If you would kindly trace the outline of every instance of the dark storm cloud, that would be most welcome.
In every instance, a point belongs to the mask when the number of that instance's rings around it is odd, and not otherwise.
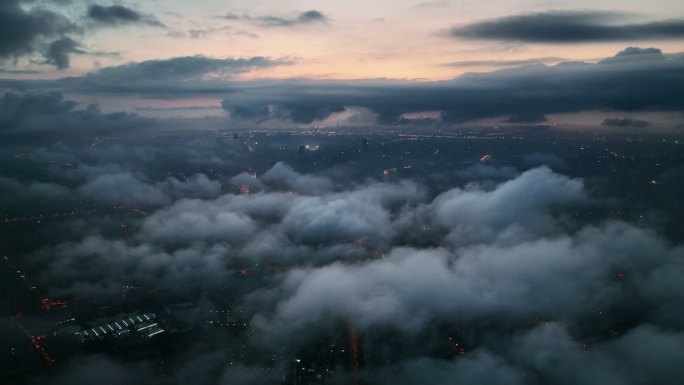
[[[29,56],[37,52],[41,53],[45,59],[44,64],[52,64],[58,69],[64,69],[69,68],[70,54],[86,54],[87,52],[79,48],[80,43],[73,39],[73,35],[82,32],[81,28],[63,14],[48,10],[28,0],[7,0],[0,3],[0,60],[15,59],[25,56]],[[144,15],[125,7],[118,5],[108,6],[93,5],[88,9],[87,19],[100,25],[112,25],[136,23],[157,26],[164,26],[153,16]],[[93,55],[98,56],[96,51]]]
[[[452,28],[450,34],[455,37],[488,40],[517,41],[536,43],[568,43],[614,41],[680,39],[684,38],[684,20],[675,19],[634,24],[618,24],[614,22],[620,18],[619,14],[607,12],[581,11],[551,11],[549,12],[517,15],[488,20],[464,26]]]
[[[554,66],[530,65],[485,73],[470,73],[448,81],[418,83],[405,81],[382,81],[255,80],[251,81],[207,80],[201,76],[214,72],[230,75],[260,68],[288,64],[287,62],[258,57],[246,59],[213,59],[199,56],[149,61],[105,68],[85,76],[42,81],[0,80],[0,86],[11,89],[52,89],[73,93],[102,93],[146,95],[167,98],[207,95],[223,97],[222,107],[234,118],[255,122],[278,121],[289,123],[311,123],[352,107],[362,107],[373,113],[380,124],[411,124],[412,120],[402,118],[402,114],[423,111],[439,111],[441,123],[460,123],[477,119],[499,117],[513,123],[544,122],[547,114],[600,110],[629,111],[679,111],[684,109],[684,61],[681,55],[665,56],[654,50],[630,47],[612,58],[597,63],[563,62]]]
[[[240,15],[229,13],[223,17],[229,20],[243,20],[250,21],[258,25],[266,27],[286,27],[316,23],[324,23],[327,21],[327,17],[322,12],[315,10],[310,10],[301,13],[297,16],[292,18],[287,18],[269,15],[265,16],[252,16],[244,14]]]
[[[88,8],[87,16],[89,19],[94,21],[103,25],[138,24],[145,24],[160,27],[164,25],[152,16],[146,16],[132,9],[119,5],[106,6],[98,5],[93,5]]]
[[[44,55],[48,64],[53,64],[58,69],[65,69],[70,67],[70,60],[69,55],[74,53],[81,54],[86,52],[78,48],[79,43],[70,38],[62,38],[64,39],[57,40],[51,43]]]
[[[647,121],[629,118],[624,118],[610,118],[606,119],[602,122],[602,126],[611,127],[625,127],[644,128],[648,127],[652,122]]]
[[[140,14],[131,9],[118,5],[109,6],[107,7],[99,5],[93,5],[88,10],[88,17],[105,23],[130,22],[136,22],[141,20]]]
[[[0,59],[15,58],[35,52],[38,48],[39,43],[46,39],[62,38],[66,34],[75,30],[76,26],[63,16],[50,11],[38,8],[32,8],[28,10],[21,6],[21,0],[5,0],[0,5]]]
[[[644,55],[621,55],[619,62],[587,63],[564,63],[554,66],[533,65],[489,73],[464,75],[451,81],[423,84],[392,82],[371,84],[342,82],[318,85],[314,82],[272,84],[270,94],[238,94],[225,98],[223,105],[226,110],[247,109],[254,114],[259,111],[269,112],[268,106],[275,106],[289,113],[291,119],[298,123],[308,123],[344,109],[345,106],[363,106],[378,114],[381,123],[399,123],[402,113],[421,111],[441,111],[444,122],[460,122],[487,117],[508,116],[508,121],[516,123],[545,121],[545,114],[603,109],[629,111],[647,110],[684,110],[684,98],[678,90],[684,86],[684,60],[676,58],[657,60],[643,60],[644,56],[654,56],[650,53]],[[252,96],[253,100],[246,102],[248,96]]]
[[[83,107],[72,101],[66,100],[60,93],[31,93],[27,94],[5,93],[0,99],[0,136],[6,142],[31,140],[35,142],[48,141],[78,135],[100,135],[109,133],[122,132],[138,127],[150,127],[155,122],[151,119],[145,119],[132,114],[118,112],[114,113],[103,113],[97,105],[93,104]]]

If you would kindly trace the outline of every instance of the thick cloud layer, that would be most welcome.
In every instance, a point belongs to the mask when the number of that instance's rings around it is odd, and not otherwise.
[[[596,110],[629,112],[650,111],[662,112],[681,111],[684,107],[684,99],[678,90],[684,89],[684,56],[664,56],[658,49],[629,47],[611,58],[595,63],[563,62],[553,66],[531,65],[479,74],[467,74],[450,81],[418,83],[394,81],[291,81],[259,80],[249,81],[205,80],[206,76],[216,74],[228,77],[260,68],[287,64],[287,62],[259,57],[244,59],[215,59],[199,56],[146,61],[105,68],[85,76],[48,81],[0,81],[1,86],[22,90],[44,88],[79,94],[145,95],[149,97],[180,98],[207,96],[223,98],[222,106],[233,120],[251,124],[272,123],[288,125],[321,121],[342,112],[361,108],[368,112],[367,123],[415,125],[416,119],[406,119],[403,114],[434,110],[440,113],[431,121],[446,124],[460,123],[485,118],[497,118],[515,123],[544,122],[548,114],[571,113]]]
[[[483,21],[460,27],[456,27],[451,30],[451,34],[456,37],[488,40],[519,41],[537,43],[567,43],[613,41],[629,41],[675,39],[684,38],[684,20],[670,20],[635,23],[630,24],[626,23],[619,24],[615,22],[622,15],[608,12],[582,11],[555,11],[551,12],[518,15]]]
[[[530,65],[488,73],[465,75],[451,81],[418,84],[399,82],[343,82],[301,81],[297,82],[265,81],[231,82],[216,80],[202,80],[203,76],[214,73],[231,76],[257,68],[281,65],[287,63],[258,57],[247,59],[213,59],[199,56],[147,61],[106,68],[83,77],[41,82],[0,81],[6,87],[21,89],[37,87],[52,88],[75,93],[111,93],[119,95],[140,94],[156,97],[185,97],[207,95],[224,95],[222,106],[233,119],[252,123],[267,122],[279,124],[309,123],[325,119],[355,106],[370,111],[380,124],[414,124],[414,120],[403,119],[403,114],[419,111],[439,111],[439,121],[448,124],[495,117],[518,123],[544,121],[547,114],[566,113],[599,110],[626,111],[681,111],[684,107],[684,101],[675,90],[684,86],[684,58],[677,56],[667,57],[655,49],[641,49],[630,47],[611,59],[595,63],[561,63],[554,66]]]
[[[268,325],[267,330],[296,332],[322,324],[332,324],[335,319],[350,319],[362,328],[377,325],[391,325],[402,330],[417,331],[431,321],[438,319],[457,319],[464,323],[509,317],[509,322],[522,321],[536,317],[572,322],[591,315],[592,309],[609,307],[612,301],[620,301],[621,291],[612,281],[616,272],[624,272],[644,286],[639,295],[647,295],[649,286],[658,286],[660,282],[648,280],[648,272],[658,264],[651,260],[651,255],[663,252],[665,247],[649,234],[631,227],[613,223],[601,228],[586,228],[573,237],[542,238],[507,246],[480,245],[456,248],[453,253],[440,248],[431,250],[396,249],[383,259],[359,266],[338,264],[316,269],[291,272],[283,284],[286,297],[278,306],[274,321],[278,327]],[[646,252],[650,257],[641,257]]]
[[[54,204],[72,199],[105,214],[82,213],[60,229],[67,234],[37,247],[21,261],[51,297],[81,298],[104,305],[130,287],[155,288],[167,299],[176,295],[196,302],[202,315],[215,307],[213,293],[230,295],[230,309],[250,320],[245,336],[238,341],[211,329],[212,341],[193,341],[175,359],[181,363],[164,381],[183,384],[193,377],[197,383],[231,382],[235,375],[248,382],[275,381],[293,368],[281,363],[318,343],[339,348],[335,335],[351,327],[356,332],[365,364],[357,370],[338,368],[329,381],[410,384],[456,380],[474,383],[540,384],[573,382],[642,384],[656,381],[668,384],[679,375],[678,352],[683,349],[680,284],[684,249],[643,226],[619,220],[586,221],[579,217],[598,203],[582,179],[562,175],[539,163],[563,169],[567,160],[549,152],[529,153],[519,161],[535,168],[519,170],[510,165],[500,168],[480,163],[458,164],[445,188],[426,183],[419,177],[374,179],[360,178],[341,184],[347,174],[336,169],[302,174],[295,166],[276,161],[247,172],[230,166],[255,150],[231,137],[158,138],[158,146],[134,136],[128,145],[95,141],[85,146],[51,145],[23,154],[16,161],[49,163],[48,176],[26,181],[21,175],[0,178],[0,188],[15,199],[2,198],[1,205],[37,200]],[[109,354],[80,357],[56,368],[51,381],[92,380],[100,372],[117,381],[137,381],[158,376],[150,361],[128,362]],[[53,94],[36,105],[12,94],[5,114],[70,113],[76,106]],[[249,367],[234,349],[247,346],[259,357],[275,357],[284,367],[262,372]],[[295,145],[291,159],[305,159],[319,152],[300,154]],[[206,173],[183,173],[179,163],[191,169],[206,167]],[[633,346],[650,350],[651,357],[640,357]]]
[[[144,126],[148,128],[153,125],[153,119],[141,118],[134,114],[118,112],[114,113],[103,113],[97,104],[93,104],[83,107],[70,100],[65,100],[62,94],[56,93],[22,94],[12,93],[4,93],[0,99],[0,135],[6,142],[25,141],[53,141],[60,138],[71,137],[77,135],[103,135],[122,132]],[[56,121],[60,122],[60,127],[54,126]]]
[[[620,60],[602,62],[597,64],[583,63],[563,63],[553,66],[533,65],[489,73],[464,75],[452,81],[424,85],[381,83],[376,85],[335,83],[325,86],[309,83],[271,85],[271,94],[253,94],[251,100],[245,102],[246,94],[238,94],[224,98],[224,108],[232,113],[247,106],[255,114],[262,110],[264,118],[273,113],[267,106],[275,106],[288,112],[293,122],[308,123],[344,109],[345,106],[363,106],[378,114],[381,123],[401,123],[401,114],[418,111],[441,111],[444,122],[460,122],[483,118],[508,116],[511,122],[542,122],[546,114],[608,109],[626,111],[655,110],[680,110],[684,107],[682,97],[671,87],[683,81],[680,71],[683,61],[679,58],[668,58],[646,51],[625,56],[624,51],[617,56]],[[642,60],[655,57],[661,60]]]

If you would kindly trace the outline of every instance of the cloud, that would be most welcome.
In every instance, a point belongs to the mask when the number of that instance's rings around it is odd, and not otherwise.
[[[167,188],[173,193],[185,197],[194,197],[206,199],[219,196],[222,192],[221,185],[218,181],[209,179],[205,174],[195,174],[182,181],[178,179],[171,177],[167,179],[169,185]]]
[[[269,184],[289,188],[296,192],[311,195],[318,195],[332,190],[333,184],[328,178],[311,175],[303,175],[298,173],[282,162],[278,162],[260,178],[262,181]]]
[[[514,325],[537,317],[571,323],[590,318],[594,309],[615,307],[634,289],[640,299],[651,291],[652,284],[661,287],[662,276],[652,274],[661,262],[652,259],[660,255],[681,255],[682,250],[667,251],[667,245],[651,233],[622,223],[609,223],[601,227],[586,227],[576,234],[537,238],[510,245],[482,245],[458,247],[452,252],[442,248],[427,249],[397,248],[383,258],[361,264],[334,263],[317,268],[291,270],[274,295],[279,299],[271,316],[264,312],[256,320],[259,330],[267,334],[298,335],[304,330],[329,330],[340,320],[349,320],[362,330],[389,327],[414,335],[428,325],[443,319],[457,320],[461,327],[492,319],[506,319],[505,324]],[[615,271],[623,271],[634,279],[627,287],[615,286]],[[648,301],[673,303],[679,300],[661,290]],[[668,256],[660,261],[665,264],[680,264]]]
[[[69,38],[62,38],[64,39],[57,40],[51,43],[47,51],[44,55],[48,64],[53,64],[58,69],[65,69],[70,67],[70,60],[69,55],[74,53],[81,54],[86,52],[78,48],[80,44]]]
[[[606,109],[623,111],[654,110],[680,110],[684,108],[684,99],[667,90],[673,90],[673,84],[684,83],[684,79],[678,69],[684,67],[684,61],[678,58],[669,58],[662,60],[642,60],[643,55],[623,55],[621,62],[583,63],[563,63],[553,66],[534,65],[480,74],[467,74],[450,81],[422,84],[395,82],[379,82],[375,84],[367,82],[310,82],[270,84],[271,92],[247,99],[244,94],[233,94],[225,98],[223,105],[227,111],[235,111],[237,107],[250,111],[271,111],[275,108],[296,123],[308,123],[351,106],[364,107],[376,113],[380,124],[399,124],[403,113],[419,111],[440,111],[443,123],[458,123],[476,119],[500,117],[512,123],[534,123],[546,121],[546,114]]]
[[[500,184],[495,190],[486,192],[476,189],[453,189],[438,196],[433,203],[436,221],[449,229],[449,239],[455,244],[461,244],[492,242],[498,237],[535,237],[553,230],[554,219],[549,215],[550,208],[555,205],[562,204],[578,203],[586,199],[581,181],[567,178],[553,172],[548,168],[543,166],[528,171],[513,179]]]
[[[221,187],[219,182],[209,179],[205,174],[196,174],[182,181],[173,177],[161,182],[152,182],[139,173],[136,174],[128,171],[113,170],[109,172],[101,169],[91,170],[87,181],[76,190],[83,198],[96,200],[110,205],[125,204],[152,206],[158,206],[170,204],[173,198],[213,198],[221,195]]]
[[[164,26],[155,18],[151,16],[145,16],[134,10],[121,5],[104,6],[95,4],[88,8],[87,17],[91,20],[102,25],[108,25],[110,26],[126,24],[143,24],[160,27]]]
[[[552,153],[539,153],[538,152],[525,155],[523,160],[525,165],[536,167],[543,165],[545,165],[555,170],[567,168],[567,163],[559,156]]]
[[[11,207],[13,211],[19,212],[34,209],[38,207],[48,207],[58,201],[69,197],[70,189],[59,184],[39,181],[30,181],[26,182],[13,178],[5,177],[0,175],[0,202],[7,207]],[[21,196],[15,193],[21,190]]]
[[[677,19],[642,23],[638,24],[618,24],[614,21],[620,18],[620,14],[596,11],[551,11],[547,12],[517,15],[482,21],[468,25],[452,28],[450,32],[452,36],[461,38],[485,40],[516,41],[549,44],[612,41],[625,41],[679,39],[684,39],[684,20]]]
[[[0,99],[0,136],[5,142],[20,141],[28,141],[37,142],[54,140],[58,138],[71,137],[77,135],[99,135],[129,130],[138,127],[152,127],[155,120],[140,118],[134,114],[118,112],[110,113],[103,113],[96,104],[92,104],[81,108],[76,102],[64,99],[63,95],[55,92],[49,93],[34,93],[20,94],[8,92],[2,95]],[[56,127],[55,122],[61,123]]]
[[[34,70],[18,70],[4,69],[0,69],[0,73],[13,74],[38,74],[42,73],[42,71]]]
[[[582,345],[574,341],[570,331],[561,324],[550,323],[536,328],[512,341],[515,346],[510,353],[514,361],[526,367],[533,368],[545,382],[563,385],[579,381],[598,384],[608,384],[613,383],[636,384],[641,383],[644,378],[663,384],[675,384],[682,371],[674,362],[681,358],[681,349],[684,344],[684,337],[682,333],[667,331],[651,325],[642,325],[634,328],[624,335],[612,341],[600,344],[592,349],[583,349]],[[629,348],[637,344],[651,353],[645,356]]]
[[[633,63],[637,61],[658,61],[666,59],[659,48],[654,48],[627,47],[612,57],[601,60],[600,63],[606,64],[607,63]]]
[[[684,101],[676,95],[661,91],[671,89],[673,84],[684,81],[677,70],[684,65],[684,61],[678,58],[655,61],[644,61],[633,55],[634,60],[620,63],[607,63],[524,67],[481,74],[464,75],[452,81],[429,84],[414,84],[395,82],[372,84],[360,82],[262,82],[258,93],[249,87],[224,99],[223,107],[233,115],[243,118],[261,120],[288,116],[294,123],[307,123],[325,118],[336,112],[344,111],[346,106],[362,106],[377,114],[381,123],[398,123],[403,113],[425,110],[442,112],[444,122],[460,122],[487,117],[508,116],[510,122],[544,122],[546,114],[601,109],[609,109],[629,111],[647,109],[678,110],[684,107]]]
[[[558,57],[540,57],[538,58],[534,58],[514,60],[479,60],[459,61],[447,63],[444,65],[452,67],[514,67],[533,64],[546,63],[556,63],[565,61],[565,59]]]
[[[629,118],[608,118],[604,120],[601,124],[602,126],[611,127],[622,127],[645,128],[651,125],[651,122],[647,121]]]
[[[161,60],[150,60],[141,62],[131,63],[113,67],[107,67],[86,75],[88,81],[112,86],[117,83],[124,82],[123,88],[131,82],[143,82],[147,83],[162,82],[181,82],[200,79],[204,76],[210,74],[230,75],[244,73],[256,68],[261,68],[279,65],[285,63],[262,57],[241,58],[235,59],[230,58],[218,59],[198,55],[196,56],[177,57]]]
[[[282,224],[287,235],[297,244],[322,244],[340,242],[351,242],[365,238],[371,239],[375,242],[382,242],[387,240],[391,237],[390,228],[390,219],[383,207],[374,202],[364,202],[354,198],[332,197],[328,199],[322,199],[318,197],[311,197],[298,200],[284,218]]]
[[[403,119],[401,115],[423,111],[439,112],[440,124],[457,124],[485,118],[495,118],[515,123],[543,123],[549,114],[602,110],[631,112],[636,111],[679,111],[684,109],[684,99],[675,90],[684,85],[684,57],[677,55],[662,56],[648,49],[641,54],[631,54],[638,48],[632,48],[615,56],[621,60],[593,63],[563,62],[553,66],[530,65],[484,73],[470,73],[448,81],[420,82],[377,80],[371,81],[271,80],[232,81],[225,78],[211,78],[211,74],[216,73],[228,76],[266,67],[288,64],[282,61],[258,57],[239,59],[213,59],[200,56],[147,61],[106,68],[85,76],[42,81],[0,80],[0,86],[10,89],[23,90],[38,88],[58,89],[63,92],[94,94],[142,95],[167,98],[183,98],[191,96],[223,97],[222,106],[232,118],[260,124],[278,123],[282,125],[305,124],[324,120],[334,114],[362,108],[381,125],[415,124],[415,119]],[[657,61],[644,59],[658,56]]]
[[[26,9],[22,5],[20,0],[7,0],[0,3],[0,59],[9,59],[31,54],[37,50],[42,42],[51,39],[63,39],[65,34],[76,31],[76,26],[64,16],[38,7]]]
[[[317,23],[326,23],[328,19],[322,12],[315,10],[310,10],[301,13],[295,17],[291,18],[287,18],[269,15],[265,16],[256,16],[256,17],[244,14],[240,15],[229,13],[223,17],[229,20],[243,20],[250,21],[258,25],[265,27],[289,27]]]
[[[244,148],[244,141],[222,135],[123,135],[89,146],[82,140],[46,145],[26,146],[32,158],[14,159],[2,168],[0,203],[7,205],[40,203],[46,206],[73,197],[74,203],[88,208],[96,198],[98,215],[86,215],[63,222],[43,223],[31,238],[51,236],[20,259],[31,277],[51,295],[83,299],[78,303],[112,304],[126,284],[155,289],[172,304],[176,297],[197,303],[197,315],[229,306],[232,314],[258,315],[238,338],[222,329],[199,329],[180,352],[163,353],[165,362],[175,362],[173,373],[162,380],[171,383],[215,383],[237,379],[247,382],[282,381],[291,366],[258,371],[251,362],[272,364],[272,357],[301,357],[316,345],[333,351],[340,365],[325,383],[363,382],[408,384],[458,382],[478,384],[608,384],[679,383],[684,346],[682,317],[684,249],[641,225],[580,219],[596,185],[540,167],[518,171],[494,154],[492,165],[476,164],[460,165],[459,155],[439,167],[430,140],[392,144],[375,135],[357,156],[370,157],[374,147],[384,154],[401,147],[396,157],[408,157],[406,143],[419,144],[430,160],[414,168],[442,174],[445,184],[437,186],[421,175],[387,184],[366,177],[378,174],[369,163],[351,162],[310,173],[296,171],[311,165],[292,151],[290,165],[271,158],[253,162],[274,146],[295,148],[302,138],[285,135],[259,142],[263,152],[254,154]],[[110,353],[66,359],[35,383],[94,382],[103,375],[113,381],[135,383],[157,377],[157,360],[116,361]],[[72,124],[70,117],[80,107],[56,94],[6,94],[0,112],[25,119],[48,115],[47,122]],[[510,164],[563,164],[558,155],[515,150]],[[346,333],[340,337],[340,327],[356,329],[361,367],[346,371],[348,349]],[[256,187],[249,195],[223,191],[220,181]],[[148,213],[144,216],[111,208],[122,200]],[[476,143],[440,142],[441,154]],[[359,149],[359,137],[324,140]],[[682,179],[680,170],[661,178],[668,186]],[[339,151],[338,147],[321,145],[320,160]],[[0,152],[9,158],[20,151],[11,147]],[[246,165],[251,165],[260,175],[242,173]],[[94,125],[106,115],[92,111]],[[249,351],[249,366],[238,357]],[[248,277],[239,276],[237,268],[249,270]],[[453,347],[456,341],[464,350],[462,355]],[[57,167],[67,160],[76,166]],[[467,151],[478,154],[480,146]]]
[[[52,257],[39,253],[33,257],[50,267],[41,273],[41,279],[48,283],[52,291],[61,295],[89,296],[95,300],[105,298],[109,295],[120,293],[124,285],[148,285],[167,289],[175,287],[180,284],[195,288],[205,285],[211,285],[224,276],[227,258],[232,252],[228,245],[215,244],[206,246],[199,243],[188,246],[176,247],[169,252],[160,246],[150,242],[130,243],[117,239],[107,239],[100,235],[88,235],[76,242],[65,242],[51,249]]]
[[[137,178],[131,173],[123,173],[105,174],[97,175],[91,180],[87,182],[78,189],[79,194],[87,198],[101,200],[109,204],[132,204],[160,205],[169,202],[169,198],[158,188],[151,186],[144,181]]]
[[[153,239],[158,240],[178,241],[185,242],[203,240],[220,240],[229,244],[241,243],[248,239],[257,229],[249,216],[225,210],[214,210],[213,205],[197,200],[181,200],[168,209],[159,211],[144,221],[143,232]]]

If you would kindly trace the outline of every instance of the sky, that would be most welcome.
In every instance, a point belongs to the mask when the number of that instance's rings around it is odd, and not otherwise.
[[[58,92],[82,104],[97,103],[108,112],[122,110],[146,116],[225,117],[255,126],[330,125],[415,123],[416,118],[428,118],[449,125],[492,120],[507,123],[552,123],[598,126],[607,119],[633,119],[650,122],[652,130],[672,130],[679,125],[682,96],[667,94],[668,101],[626,101],[623,93],[636,94],[651,86],[656,90],[682,80],[678,70],[683,67],[684,7],[680,1],[487,1],[326,1],[144,1],[9,0],[0,5],[0,62],[0,89],[15,92]],[[516,99],[510,108],[500,108],[502,94]],[[589,90],[596,77],[606,82],[600,90]],[[555,101],[539,95],[554,86]],[[621,94],[597,96],[594,91],[604,92],[616,88]],[[635,74],[649,84],[629,84]],[[663,74],[660,84],[649,77],[656,72]],[[588,86],[581,91],[570,89],[575,83]],[[635,112],[650,114],[649,120],[636,116]],[[521,106],[535,111],[511,112]],[[383,99],[392,99],[391,106],[381,105]],[[422,100],[407,100],[418,92]],[[465,102],[475,93],[475,102]]]

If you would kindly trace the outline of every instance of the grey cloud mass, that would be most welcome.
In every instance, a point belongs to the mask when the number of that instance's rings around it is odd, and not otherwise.
[[[101,5],[93,5],[88,8],[87,17],[91,20],[104,25],[137,24],[145,24],[160,27],[164,25],[157,20],[157,19],[151,16],[144,15],[130,8],[120,5],[103,6]]]
[[[47,10],[38,8],[24,8],[21,0],[7,0],[0,3],[0,59],[6,59],[15,58],[38,51],[40,44],[52,39],[64,38],[65,34],[75,31],[76,27],[73,23],[63,16]]]
[[[70,64],[70,55],[75,53],[78,54],[82,54],[86,52],[80,49],[79,48],[79,43],[70,38],[62,38],[64,39],[57,40],[51,43],[47,51],[44,55],[48,64],[53,64],[58,69],[62,69],[69,68]]]
[[[122,289],[131,285],[192,294],[212,286],[228,292],[247,287],[230,307],[254,315],[242,344],[258,347],[265,355],[282,354],[279,346],[293,346],[284,355],[295,355],[298,348],[352,322],[360,338],[363,355],[377,360],[354,373],[338,370],[335,379],[347,384],[347,375],[371,383],[417,384],[456,380],[477,384],[571,384],[579,378],[586,383],[640,385],[647,379],[670,385],[679,374],[679,353],[683,347],[680,316],[684,249],[642,225],[619,220],[590,223],[567,220],[593,203],[586,180],[560,174],[538,164],[562,164],[563,159],[548,153],[530,153],[523,161],[536,167],[526,171],[477,163],[456,165],[448,188],[434,190],[420,178],[364,179],[338,186],[344,174],[332,170],[304,174],[291,164],[274,162],[257,175],[229,165],[236,159],[250,155],[241,140],[230,137],[183,137],[172,146],[162,134],[160,144],[142,143],[137,135],[124,145],[116,141],[89,146],[51,145],[32,150],[33,158],[21,162],[73,162],[73,167],[49,167],[49,182],[0,177],[1,204],[69,199],[112,207],[111,217],[84,216],[69,223],[77,237],[60,238],[28,254],[23,261],[52,295],[97,298],[119,297]],[[213,348],[189,342],[184,366],[167,382],[180,383],[199,375],[208,384],[213,376],[243,375],[239,365],[225,367],[232,345],[219,338]],[[57,367],[51,379],[91,379],[91,369],[77,370],[73,365],[89,365],[112,371],[114,380],[131,381],[149,375],[147,367],[90,355]],[[4,104],[23,116],[73,112],[74,105],[53,94],[32,103],[13,94]],[[168,174],[180,164],[224,170],[221,174]],[[451,336],[467,348],[463,357],[448,352]],[[262,379],[258,371],[246,370],[246,381]],[[255,187],[245,196],[231,184]],[[649,358],[633,350],[634,345],[649,350]],[[137,206],[133,217],[116,212]],[[242,268],[249,269],[249,278],[237,275]]]
[[[75,101],[65,100],[62,94],[56,93],[24,94],[6,93],[0,99],[0,136],[7,143],[18,141],[50,141],[56,138],[87,134],[96,135],[118,132],[122,132],[138,127],[153,127],[154,120],[146,118],[141,118],[136,115],[121,112],[105,113],[95,104],[80,107]],[[57,128],[53,125],[55,121],[61,122],[63,128]]]
[[[282,162],[278,162],[260,178],[265,182],[277,185],[283,185],[299,193],[315,195],[327,192],[333,189],[332,182],[327,178],[310,175],[301,175]]]
[[[223,97],[222,106],[233,118],[255,123],[270,121],[309,123],[355,107],[362,107],[375,115],[379,124],[405,124],[414,122],[401,117],[406,113],[421,111],[440,111],[438,121],[448,124],[487,118],[499,118],[515,123],[544,122],[547,114],[600,110],[632,112],[637,111],[680,111],[684,109],[684,97],[679,90],[684,89],[684,57],[677,55],[664,55],[656,49],[630,47],[612,57],[596,63],[564,62],[551,66],[536,64],[485,73],[470,73],[448,81],[417,83],[398,81],[370,81],[258,80],[237,82],[224,79],[202,79],[205,75],[216,73],[230,76],[260,68],[289,64],[283,61],[260,57],[233,59],[217,59],[198,56],[146,61],[105,68],[85,76],[42,81],[0,80],[2,87],[24,91],[36,88],[57,90],[61,92],[94,94],[143,95],[166,98],[202,96]]]
[[[545,121],[545,114],[605,109],[623,111],[656,110],[676,111],[684,109],[684,98],[678,91],[684,84],[682,73],[684,61],[679,58],[665,58],[647,51],[641,55],[618,55],[619,60],[596,63],[561,63],[555,66],[533,65],[487,73],[464,75],[451,81],[422,84],[410,84],[398,82],[379,82],[375,84],[331,83],[325,86],[311,82],[307,83],[270,85],[271,94],[252,94],[250,100],[245,93],[224,98],[223,107],[230,112],[250,111],[250,118],[262,111],[262,119],[272,117],[273,106],[278,107],[279,114],[288,113],[294,122],[305,123],[328,116],[333,112],[343,110],[347,106],[363,106],[378,114],[379,123],[399,124],[403,113],[418,111],[442,111],[441,119],[445,122],[459,122],[490,117],[507,117],[508,121],[517,123]],[[654,56],[659,60],[643,60]]]
[[[452,28],[450,34],[455,37],[471,39],[513,41],[550,44],[611,41],[628,41],[678,39],[684,39],[684,20],[677,19],[628,24],[617,22],[620,18],[620,14],[607,12],[587,11],[550,11],[546,12],[517,15],[488,20]]]

